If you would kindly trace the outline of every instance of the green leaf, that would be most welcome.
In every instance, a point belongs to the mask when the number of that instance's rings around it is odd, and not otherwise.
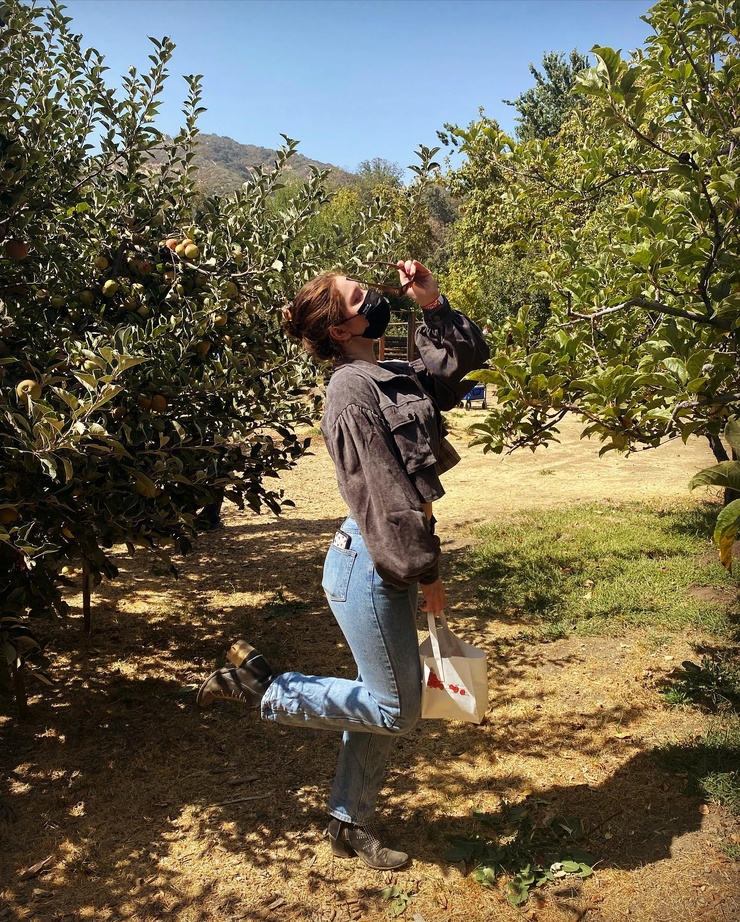
[[[473,875],[475,880],[484,887],[491,888],[495,887],[497,876],[495,871],[492,867],[484,866],[476,869]]]
[[[95,401],[95,409],[99,409],[120,393],[123,389],[121,385],[106,384],[102,389]]]
[[[522,905],[527,901],[529,894],[529,886],[516,878],[507,884],[507,900],[514,908]]]
[[[397,898],[402,892],[399,886],[393,885],[389,887],[384,889],[381,893],[381,898],[388,900]]]
[[[97,379],[92,375],[77,371],[78,372],[74,372],[74,377],[78,379],[90,392],[95,392],[97,385]]]
[[[740,419],[736,418],[730,418],[725,427],[724,433],[725,437],[736,454],[740,457]]]
[[[123,372],[131,368],[153,360],[151,358],[145,357],[122,356],[118,358],[117,366],[117,370]]]
[[[698,486],[713,486],[740,491],[740,461],[723,461],[696,474],[689,483],[689,489],[693,490]]]
[[[390,906],[390,913],[392,917],[396,917],[405,913],[410,898],[405,893],[402,896],[392,902]]]
[[[730,572],[732,568],[732,549],[740,524],[740,499],[732,502],[725,506],[718,516],[714,533],[714,539],[719,548],[721,564]]]
[[[53,679],[51,677],[45,670],[39,669],[30,669],[29,672],[32,677],[46,685],[51,686],[55,684]]]

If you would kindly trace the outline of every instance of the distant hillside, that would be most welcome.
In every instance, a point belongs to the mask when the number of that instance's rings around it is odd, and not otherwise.
[[[198,169],[198,183],[208,194],[227,194],[239,188],[248,178],[253,167],[260,166],[270,169],[278,152],[272,149],[239,143],[230,138],[213,134],[201,134],[198,139],[197,153],[194,162]],[[310,167],[332,170],[330,182],[334,185],[343,185],[354,180],[353,175],[332,165],[311,159],[301,154],[295,154],[290,160],[285,173],[286,178],[293,176],[301,180],[310,177]]]

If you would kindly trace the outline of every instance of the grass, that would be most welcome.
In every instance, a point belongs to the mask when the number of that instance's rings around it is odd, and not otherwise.
[[[702,657],[699,663],[685,662],[664,693],[667,703],[698,708],[718,714],[707,732],[662,747],[658,755],[666,767],[686,777],[690,792],[718,804],[735,816],[740,816],[740,650],[736,648]],[[728,841],[720,844],[730,858],[740,861],[740,844]]]
[[[685,661],[662,693],[666,701],[669,705],[680,706],[695,704],[707,710],[724,713],[733,712],[737,713],[740,708],[740,656],[737,651],[728,650],[702,656],[699,663]]]
[[[667,769],[686,776],[689,791],[723,806],[734,815],[740,815],[740,716],[736,713],[709,729],[700,736],[695,736],[661,747],[660,758]]]
[[[740,815],[740,653],[735,645],[740,639],[737,581],[720,566],[711,538],[717,513],[716,504],[677,504],[669,507],[632,502],[628,504],[592,504],[558,510],[529,512],[516,521],[479,528],[477,543],[463,564],[467,577],[477,581],[482,615],[503,616],[522,625],[519,640],[543,641],[578,633],[623,633],[630,629],[648,627],[659,643],[689,626],[718,638],[723,649],[702,657],[698,663],[686,661],[662,692],[667,705],[697,708],[715,714],[707,731],[661,747],[657,754],[664,766],[686,778],[691,793],[719,804],[731,814]],[[730,858],[740,859],[740,847],[730,840],[720,845]]]
[[[731,636],[738,611],[736,580],[723,569],[712,553],[711,536],[717,511],[716,505],[679,505],[669,508],[632,503],[628,504],[591,504],[559,510],[529,512],[516,521],[479,528],[477,545],[465,562],[467,576],[478,581],[480,602],[484,611],[520,620],[527,635],[539,640],[552,639],[574,633],[616,632],[641,625],[671,630],[692,625],[716,635]],[[717,590],[715,599],[700,598],[686,591],[697,586]]]

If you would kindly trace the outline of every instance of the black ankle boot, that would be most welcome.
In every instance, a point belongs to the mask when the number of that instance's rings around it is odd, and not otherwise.
[[[333,853],[336,857],[344,858],[359,857],[371,868],[378,870],[392,870],[400,867],[408,862],[409,857],[406,853],[383,847],[377,834],[374,824],[356,825],[332,817],[326,831],[330,840]]]
[[[222,668],[211,674],[200,687],[196,700],[201,707],[209,707],[216,699],[235,700],[252,708],[258,708],[265,692],[274,678],[271,670],[261,654],[250,646],[248,653],[240,666]]]

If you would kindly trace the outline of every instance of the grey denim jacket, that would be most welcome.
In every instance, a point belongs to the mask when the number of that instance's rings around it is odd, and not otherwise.
[[[336,470],[339,490],[359,528],[379,576],[397,588],[434,582],[439,576],[440,543],[424,514],[423,504],[435,501],[445,494],[439,476],[454,463],[455,452],[444,438],[445,430],[440,411],[452,409],[472,386],[463,376],[485,364],[490,352],[482,332],[467,316],[451,309],[444,297],[441,306],[424,315],[424,323],[417,328],[415,339],[420,358],[414,362],[391,361],[374,364],[354,359],[340,364],[330,378],[321,430]]]

